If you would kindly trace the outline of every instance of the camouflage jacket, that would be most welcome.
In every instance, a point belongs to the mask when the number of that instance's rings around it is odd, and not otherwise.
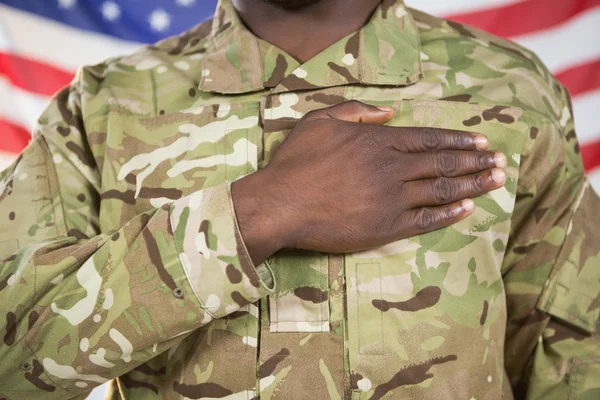
[[[600,338],[598,331],[600,304],[600,202],[583,172],[568,94],[531,52],[481,31],[406,8],[400,0],[384,0],[368,24],[302,65],[281,50],[254,37],[239,20],[229,0],[221,0],[214,20],[133,54],[81,69],[72,85],[59,93],[41,117],[32,141],[17,161],[0,175],[0,301],[2,316],[0,355],[0,399],[83,399],[93,387],[112,379],[111,399],[479,399],[600,399]],[[506,187],[476,199],[476,213],[454,226],[359,253],[340,255],[291,250],[281,251],[259,266],[252,266],[236,223],[228,183],[265,166],[289,131],[306,112],[351,99],[395,107],[391,125],[465,129],[483,133],[509,158]]]

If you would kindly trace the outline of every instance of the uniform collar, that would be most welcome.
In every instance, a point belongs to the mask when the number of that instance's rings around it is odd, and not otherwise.
[[[203,65],[202,77],[199,86],[202,91],[229,94],[248,93],[267,89],[276,92],[321,88],[350,84],[359,84],[381,86],[401,86],[416,83],[421,77],[420,42],[415,21],[401,0],[384,0],[367,24],[361,30],[342,39],[302,65],[282,50],[258,38],[249,31],[240,20],[230,0],[219,0]]]

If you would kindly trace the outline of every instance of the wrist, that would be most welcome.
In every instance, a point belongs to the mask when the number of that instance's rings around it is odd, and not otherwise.
[[[275,185],[262,170],[231,183],[231,194],[236,216],[243,240],[254,265],[258,265],[277,251],[288,246],[286,226],[282,216],[281,209],[277,204],[277,197],[274,193]]]

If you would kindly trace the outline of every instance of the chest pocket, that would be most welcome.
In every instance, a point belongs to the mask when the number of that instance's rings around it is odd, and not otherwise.
[[[121,221],[102,221],[106,230],[125,222],[137,214],[160,206],[196,191],[228,181],[233,181],[256,170],[262,147],[262,131],[259,125],[259,102],[238,104],[224,104],[192,108],[165,115],[150,117],[111,112],[104,128],[107,132],[106,147],[102,181],[102,196],[101,211],[117,207],[122,208]]]
[[[525,113],[519,109],[489,105],[427,100],[394,102],[395,116],[389,124],[395,126],[412,126],[474,131],[489,137],[491,149],[504,152],[508,159],[506,187],[475,199],[476,211],[467,219],[444,229],[392,243],[378,249],[347,255],[345,259],[347,298],[349,364],[352,376],[353,399],[394,398],[431,398],[432,393],[443,393],[445,398],[485,398],[501,392],[503,372],[502,346],[506,319],[501,266],[510,231],[510,220],[514,208],[521,149],[523,138],[531,130]],[[464,371],[474,375],[468,379]],[[467,389],[464,382],[473,382]]]

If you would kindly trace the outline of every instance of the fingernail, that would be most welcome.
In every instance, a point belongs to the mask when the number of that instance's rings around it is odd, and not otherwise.
[[[466,199],[461,201],[461,206],[465,211],[470,212],[474,210],[475,208],[475,204],[473,200],[469,199]]]
[[[495,166],[499,168],[505,168],[507,165],[507,160],[506,156],[502,153],[495,153],[494,156]]]
[[[505,182],[506,176],[504,170],[499,168],[496,168],[491,171],[491,177],[494,182],[499,184],[503,184]]]
[[[378,109],[385,112],[391,112],[393,110],[392,107],[386,106],[377,106]]]
[[[487,149],[489,145],[489,141],[486,136],[479,134],[474,138],[474,141],[476,145],[477,148],[481,150]]]

